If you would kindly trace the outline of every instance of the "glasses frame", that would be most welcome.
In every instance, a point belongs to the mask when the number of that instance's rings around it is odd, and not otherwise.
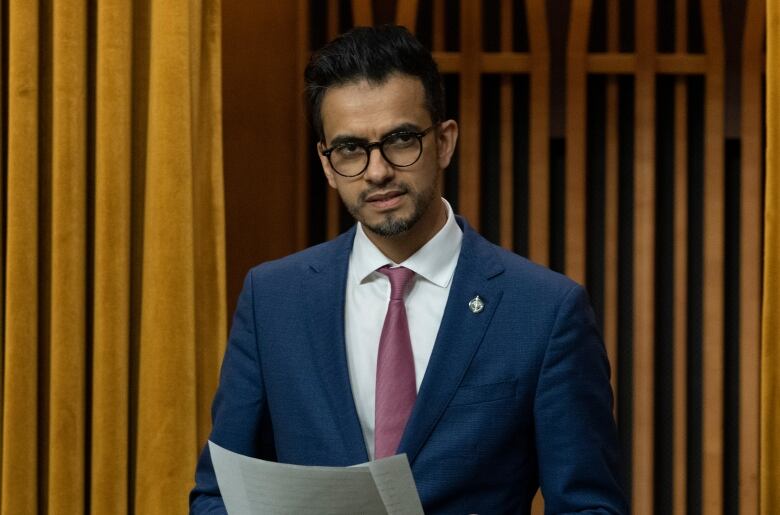
[[[353,142],[339,144],[321,151],[322,154],[327,158],[332,170],[343,177],[352,178],[357,177],[364,173],[370,164],[371,154],[374,148],[378,148],[383,159],[394,167],[399,168],[405,168],[413,165],[418,162],[423,153],[424,149],[422,139],[440,123],[435,123],[422,131],[418,132],[403,130],[390,133],[377,141],[365,143]],[[404,165],[397,165],[386,156],[383,147],[384,143],[391,138],[400,136],[401,135],[412,136],[418,140],[420,150],[416,159],[411,163]],[[348,144],[357,146],[363,149],[367,157],[365,165],[361,171],[351,175],[345,174],[337,170],[331,159],[331,155],[333,151]]]

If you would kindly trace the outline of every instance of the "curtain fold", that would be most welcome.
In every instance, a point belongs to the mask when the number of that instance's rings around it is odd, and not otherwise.
[[[763,515],[780,513],[780,428],[780,72],[780,6],[776,0],[767,0],[767,95],[766,112],[767,136],[764,243],[765,247],[764,264],[761,371],[761,446],[760,473],[761,493],[760,510]]]
[[[6,190],[5,217],[6,226],[4,298],[5,302],[3,391],[2,486],[0,492],[0,510],[4,513],[38,513],[38,414],[35,408],[38,396],[38,327],[39,323],[38,238],[38,154],[39,120],[38,106],[39,84],[38,70],[39,12],[37,2],[16,0],[9,2],[8,19],[8,68],[3,71],[8,83]]]
[[[86,324],[87,320],[86,283],[88,264],[86,259],[87,219],[87,111],[86,107],[87,85],[87,8],[85,0],[59,0],[52,3],[51,22],[52,37],[51,168],[51,221],[50,260],[51,264],[50,297],[45,315],[50,318],[49,357],[49,406],[48,513],[84,513],[86,394]]]
[[[96,21],[95,108],[94,293],[92,305],[94,309],[91,434],[101,436],[93,441],[91,452],[90,503],[93,513],[126,513],[128,508],[130,373],[128,365],[130,356],[131,236],[133,105],[133,6],[125,0],[103,0],[97,4]]]
[[[185,513],[197,455],[209,431],[208,408],[214,391],[226,330],[219,0],[172,0],[168,2],[134,2],[130,0],[8,0],[6,11],[8,61],[1,78],[7,82],[5,181],[3,267],[2,417],[0,514],[39,513],[154,514]]]

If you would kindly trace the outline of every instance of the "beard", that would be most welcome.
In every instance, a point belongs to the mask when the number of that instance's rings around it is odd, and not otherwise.
[[[366,203],[365,199],[379,188],[373,188],[361,193],[356,203],[352,204],[344,202],[345,206],[349,213],[365,227],[377,235],[384,237],[391,237],[400,235],[410,230],[423,216],[436,196],[436,189],[435,184],[422,191],[413,191],[405,183],[399,183],[395,185],[400,191],[408,196],[412,202],[412,212],[406,217],[400,216],[394,213],[386,213],[381,220],[375,223],[368,223],[361,214],[360,209]]]

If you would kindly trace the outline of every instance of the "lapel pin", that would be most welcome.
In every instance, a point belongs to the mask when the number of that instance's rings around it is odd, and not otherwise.
[[[472,313],[476,314],[481,312],[484,308],[484,301],[478,295],[470,301],[468,305]]]

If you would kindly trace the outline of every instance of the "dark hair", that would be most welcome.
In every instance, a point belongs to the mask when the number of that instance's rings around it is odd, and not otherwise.
[[[313,54],[304,72],[305,94],[309,116],[313,127],[320,141],[324,139],[321,111],[322,100],[328,88],[362,80],[381,85],[393,74],[409,75],[420,79],[425,90],[426,106],[434,124],[444,119],[444,92],[438,68],[431,54],[405,27],[390,25],[374,27],[357,27],[337,37]]]

